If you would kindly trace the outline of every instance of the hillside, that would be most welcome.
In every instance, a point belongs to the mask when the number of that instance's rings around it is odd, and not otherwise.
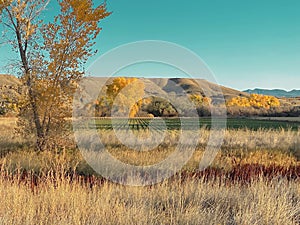
[[[191,94],[195,94],[195,93],[203,95],[213,96],[219,88],[218,85],[212,83],[202,79],[194,79],[196,80],[185,78],[141,78],[146,85],[150,91],[152,86],[155,90],[159,88],[167,93],[174,92],[177,94],[184,94],[183,90],[187,93]],[[13,94],[21,86],[21,82],[15,76],[7,75],[0,75],[0,87],[1,93],[8,92],[12,89],[11,94]],[[86,78],[85,86],[91,89],[97,89],[98,84],[103,85],[103,84],[107,78],[95,77]],[[221,86],[221,90],[223,91],[224,96],[226,99],[231,97],[240,96],[248,96],[248,94],[246,93],[229,88]],[[112,80],[109,78],[108,83]]]
[[[255,88],[257,89],[250,89],[243,91],[250,94],[253,93],[258,94],[269,95],[277,97],[284,97],[288,98],[295,97],[300,97],[300,90],[294,90],[288,91],[280,89],[261,89]]]
[[[203,96],[212,97],[218,97],[215,95],[219,95],[218,90],[221,88],[217,85],[202,79],[175,78],[138,78],[142,80],[145,85],[147,94],[169,93],[173,92],[178,96],[185,95],[185,93],[192,94],[199,94]],[[90,91],[97,91],[99,85],[103,85],[107,78],[99,77],[89,77],[84,79],[84,87]],[[249,94],[240,91],[225,87],[221,86],[222,91],[225,99],[227,99],[238,96],[249,96]],[[112,77],[106,82],[109,83],[112,81]]]
[[[207,81],[202,79],[175,78],[150,78],[148,79],[143,79],[145,83],[149,84],[153,82],[155,84],[160,87],[163,92],[169,93],[173,92],[177,95],[194,94],[199,94],[203,96],[212,97],[216,97],[214,98],[221,97],[218,91],[220,88],[223,93],[225,99],[227,99],[238,96],[249,96],[249,94],[236,90],[222,86],[220,87],[216,84]]]
[[[5,85],[10,86],[10,85],[13,86],[19,85],[21,84],[18,78],[14,76],[2,74],[0,74],[0,87],[5,86]]]
[[[0,75],[0,115],[5,115],[3,114],[9,115],[13,115],[14,113],[16,104],[22,92],[23,88],[19,79],[13,76],[9,75]]]

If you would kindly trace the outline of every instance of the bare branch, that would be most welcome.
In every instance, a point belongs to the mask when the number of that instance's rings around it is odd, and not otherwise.
[[[9,8],[5,8],[5,10],[8,14],[10,20],[15,30],[17,30],[17,25],[16,25],[13,17],[11,13],[8,9]]]

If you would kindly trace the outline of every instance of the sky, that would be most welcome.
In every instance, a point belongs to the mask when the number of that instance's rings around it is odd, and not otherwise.
[[[240,90],[251,88],[264,88],[271,89],[278,88],[287,90],[300,89],[300,0],[254,0],[250,1],[230,0],[195,0],[191,1],[161,0],[153,0],[149,1],[143,0],[107,0],[108,10],[112,11],[112,15],[100,23],[103,29],[96,41],[97,54],[88,61],[88,66],[101,55],[114,48],[127,43],[145,40],[161,40],[175,43],[189,49],[197,54],[208,66],[214,74],[217,82],[222,85]],[[0,45],[0,73],[4,73],[7,60],[13,56],[8,47]],[[44,14],[45,19],[51,19],[59,10],[56,3],[52,0]],[[149,65],[145,67],[136,65],[127,71],[151,75]],[[161,74],[165,74],[168,69],[153,65],[153,76],[157,77]],[[175,76],[181,75],[170,68],[168,72],[174,72]]]

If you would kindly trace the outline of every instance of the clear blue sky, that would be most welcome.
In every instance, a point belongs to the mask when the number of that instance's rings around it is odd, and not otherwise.
[[[108,9],[114,13],[102,23],[103,30],[98,39],[96,47],[99,51],[97,56],[92,58],[89,63],[105,52],[119,45],[134,41],[147,40],[161,40],[173,42],[188,48],[198,54],[208,65],[214,73],[218,82],[223,85],[241,90],[254,87],[265,88],[300,89],[300,0],[254,0],[250,1],[232,0],[195,0],[191,1],[157,0],[148,1],[144,0],[107,0]],[[49,18],[58,11],[54,1],[49,6],[45,15]],[[6,47],[1,46],[0,63],[1,67],[9,55]]]

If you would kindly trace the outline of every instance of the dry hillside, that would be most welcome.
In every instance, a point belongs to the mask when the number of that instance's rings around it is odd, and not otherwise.
[[[16,108],[16,104],[22,92],[23,88],[19,79],[13,76],[9,75],[0,75],[0,115],[10,115],[15,113]]]

